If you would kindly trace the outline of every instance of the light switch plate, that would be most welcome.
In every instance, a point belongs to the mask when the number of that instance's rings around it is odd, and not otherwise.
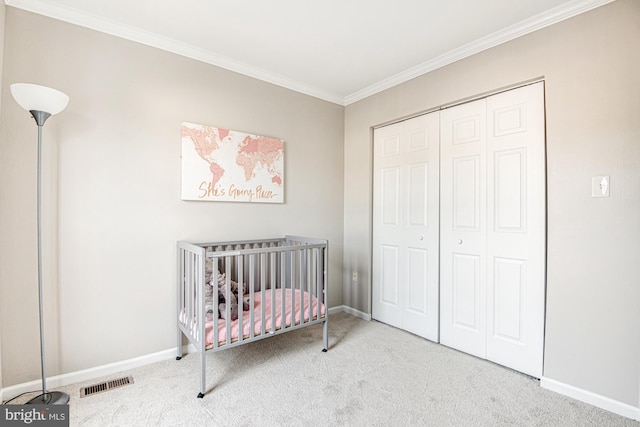
[[[592,197],[609,197],[610,191],[609,176],[592,176]]]

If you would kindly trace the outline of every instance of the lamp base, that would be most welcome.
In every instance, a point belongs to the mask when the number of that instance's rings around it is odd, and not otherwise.
[[[51,405],[64,405],[68,404],[69,400],[69,395],[63,392],[56,392],[48,392],[44,394],[41,394],[30,400],[26,404]]]

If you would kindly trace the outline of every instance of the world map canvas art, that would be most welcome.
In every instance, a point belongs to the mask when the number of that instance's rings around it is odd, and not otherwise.
[[[182,200],[189,200],[274,203],[284,203],[284,141],[276,138],[256,135],[204,125],[183,122],[181,127],[182,159]]]

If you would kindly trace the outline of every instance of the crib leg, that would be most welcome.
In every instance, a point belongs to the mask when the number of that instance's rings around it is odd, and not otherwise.
[[[324,347],[322,351],[326,353],[329,347],[328,338],[328,320],[325,320],[323,323],[323,347]]]
[[[201,368],[200,388],[200,392],[197,397],[199,398],[203,398],[205,394],[206,380],[206,353],[203,349],[200,353],[201,358],[200,362]]]
[[[182,349],[182,334],[180,329],[178,326],[177,331],[177,355],[176,360],[181,360],[182,356],[183,356]]]

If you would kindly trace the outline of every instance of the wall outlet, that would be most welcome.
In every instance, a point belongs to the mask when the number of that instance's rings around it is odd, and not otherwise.
[[[609,176],[592,176],[592,197],[609,197]]]
[[[358,280],[358,273],[357,271],[353,271],[352,274],[352,280],[353,282],[357,282]]]

